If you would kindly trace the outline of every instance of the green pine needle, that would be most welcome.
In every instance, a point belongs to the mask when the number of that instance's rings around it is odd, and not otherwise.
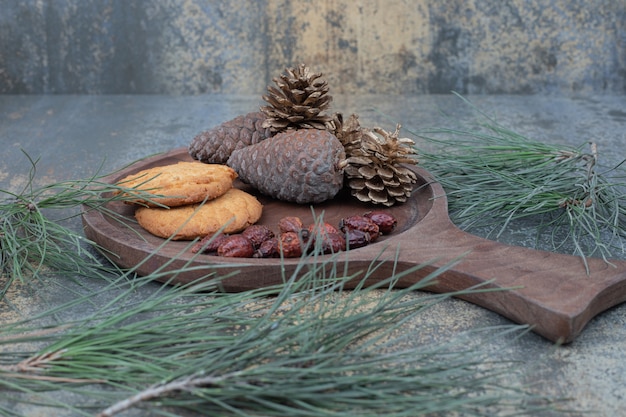
[[[594,143],[585,143],[578,147],[548,144],[528,138],[506,128],[472,106],[467,99],[462,99],[479,114],[480,120],[474,125],[451,128],[426,129],[412,132],[420,139],[420,160],[423,167],[434,175],[446,191],[451,219],[462,228],[468,230],[488,230],[487,237],[499,238],[514,222],[526,221],[525,226],[535,221],[538,241],[548,242],[548,250],[567,251],[583,257],[597,256],[607,259],[625,254],[623,239],[626,235],[626,172],[621,163],[614,167],[604,168],[599,165],[599,152]]]
[[[353,277],[342,277],[333,258],[312,269],[310,255],[301,259],[303,276],[286,276],[284,285],[233,294],[214,292],[215,281],[172,287],[152,287],[152,295],[138,302],[134,296],[139,288],[154,286],[153,276],[112,284],[101,290],[103,294],[126,286],[113,301],[94,311],[88,319],[41,328],[30,320],[0,329],[0,398],[33,405],[34,397],[43,407],[63,407],[54,399],[60,390],[80,400],[64,406],[81,415],[112,416],[138,406],[155,415],[179,415],[187,410],[209,415],[286,416],[412,416],[457,413],[480,416],[497,409],[505,415],[532,415],[539,410],[554,408],[559,403],[548,397],[532,394],[521,387],[507,385],[505,378],[519,366],[480,350],[480,344],[490,337],[479,332],[440,343],[418,344],[406,331],[404,325],[439,302],[457,294],[430,294],[417,296],[414,292],[435,280],[441,269],[409,289],[394,289],[403,273],[358,291],[343,291],[343,285]],[[491,329],[492,338],[524,333],[525,326],[507,326],[501,329]],[[98,293],[80,300],[86,305]],[[489,291],[478,288],[464,292]]]
[[[80,180],[61,181],[39,187],[34,186],[37,162],[25,153],[30,164],[29,179],[25,187],[19,191],[15,191],[0,189],[0,271],[3,281],[0,285],[0,302],[15,281],[39,280],[42,274],[49,272],[73,278],[77,276],[96,276],[107,280],[111,273],[119,272],[115,266],[106,262],[92,250],[95,244],[68,226],[69,222],[86,210],[97,210],[116,220],[123,221],[122,217],[107,208],[107,204],[112,201],[125,201],[139,198],[150,199],[155,197],[144,192],[101,181],[103,177],[95,176]]]

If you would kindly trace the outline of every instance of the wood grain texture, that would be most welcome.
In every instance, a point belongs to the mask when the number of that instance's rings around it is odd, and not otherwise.
[[[505,290],[470,294],[460,297],[498,313],[518,323],[532,325],[535,332],[552,341],[565,343],[572,342],[594,316],[611,307],[626,300],[626,262],[617,260],[610,265],[599,259],[589,259],[589,275],[579,257],[506,245],[471,235],[457,228],[449,219],[444,189],[424,170],[415,166],[420,181],[410,200],[405,204],[389,209],[399,222],[397,231],[373,244],[340,254],[338,261],[347,272],[356,274],[355,285],[375,258],[383,263],[371,277],[370,283],[387,278],[395,271],[405,271],[419,264],[429,265],[403,277],[398,285],[403,287],[413,284],[434,270],[458,259],[455,265],[441,274],[427,289],[434,292],[459,291],[476,285]],[[175,282],[186,283],[205,278],[212,274],[234,274],[223,281],[224,291],[240,291],[277,284],[298,269],[299,259],[229,259],[206,255],[195,256],[188,250],[186,242],[170,242],[162,247],[164,240],[146,233],[133,221],[133,207],[112,202],[109,207],[129,220],[125,226],[97,211],[86,212],[82,217],[86,236],[103,248],[117,255],[114,261],[123,268],[137,267],[138,274],[149,274],[168,264],[171,270],[187,265],[195,267],[173,278]],[[285,203],[258,196],[264,206],[264,213],[259,223],[274,227],[279,219],[287,214],[301,216],[305,222],[312,221],[313,212],[331,223],[337,223],[342,216],[361,213],[370,209],[349,196],[340,195],[336,199],[314,207]],[[136,163],[108,177],[107,181],[114,182],[131,173],[150,167],[191,159],[184,147]],[[254,192],[238,182],[238,187]]]

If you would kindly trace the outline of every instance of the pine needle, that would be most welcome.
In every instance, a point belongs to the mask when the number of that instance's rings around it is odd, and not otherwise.
[[[453,413],[480,416],[495,408],[506,411],[503,415],[533,414],[536,410],[555,407],[554,399],[526,392],[525,388],[507,385],[506,378],[518,365],[480,350],[480,342],[488,339],[479,333],[440,343],[419,344],[410,339],[403,324],[445,299],[458,294],[431,294],[416,296],[415,291],[432,282],[443,268],[409,289],[395,289],[395,284],[404,274],[397,274],[380,283],[354,291],[343,291],[343,285],[353,278],[323,271],[337,271],[334,258],[318,268],[311,268],[311,258],[302,257],[303,276],[286,276],[284,285],[234,294],[215,293],[216,283],[211,281],[183,286],[155,286],[152,294],[137,302],[135,293],[154,286],[153,276],[123,281],[102,289],[103,293],[126,287],[113,301],[96,310],[90,317],[66,324],[58,331],[39,332],[31,319],[0,330],[0,343],[12,349],[0,349],[0,396],[11,396],[13,401],[30,401],[34,392],[41,403],[58,406],[51,398],[59,389],[77,396],[90,407],[70,406],[72,410],[86,415],[95,407],[100,409],[98,416],[113,416],[137,406],[156,414],[180,415],[185,409],[206,415],[311,416],[411,416]],[[507,334],[523,334],[525,326],[508,326],[490,333],[505,339]],[[14,349],[15,344],[27,345],[34,341],[45,346],[35,350]],[[85,296],[81,303],[87,305],[96,294]],[[491,291],[477,288],[470,291]]]
[[[479,114],[479,121],[468,126],[427,129],[412,132],[420,139],[420,160],[423,167],[433,174],[445,189],[448,199],[450,214],[453,221],[465,230],[479,231],[497,239],[513,224],[523,221],[527,228],[534,223],[537,234],[536,242],[547,242],[549,250],[570,252],[584,258],[594,256],[606,259],[626,253],[622,240],[626,235],[626,174],[621,163],[614,167],[604,168],[600,165],[599,151],[594,143],[587,142],[577,147],[550,144],[531,139],[508,129],[477,109],[466,99],[460,98]]]
[[[120,216],[106,207],[110,201],[124,201],[138,198],[155,199],[145,191],[139,191],[104,182],[101,177],[97,175],[84,179],[57,182],[39,187],[35,187],[37,161],[24,153],[30,164],[27,183],[20,192],[0,189],[0,275],[5,279],[0,288],[0,302],[15,281],[39,280],[42,274],[48,272],[69,277],[73,279],[78,276],[88,276],[109,279],[111,273],[120,272],[113,264],[106,263],[92,250],[96,245],[70,227],[69,222],[86,210],[98,210],[115,220],[122,220]]]

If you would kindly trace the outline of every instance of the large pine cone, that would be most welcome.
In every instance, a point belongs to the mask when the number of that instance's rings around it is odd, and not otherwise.
[[[261,107],[261,111],[268,117],[263,126],[269,128],[273,132],[278,132],[288,129],[301,129],[306,128],[325,129],[327,122],[331,121],[332,117],[323,113],[329,107],[332,97],[328,94],[329,88],[326,81],[321,79],[322,73],[311,73],[306,65],[302,64],[296,68],[287,69],[285,74],[273,79],[278,88],[272,86],[268,86],[268,94],[261,97],[270,105]]]
[[[265,115],[260,112],[253,112],[243,115],[241,115],[216,127],[202,132],[194,137],[189,146],[189,154],[195,159],[208,163],[225,164],[233,151],[259,142],[266,139],[272,135],[269,129],[262,127],[265,120]]]
[[[251,185],[262,193],[279,200],[302,204],[317,203],[333,198],[341,189],[343,185],[345,158],[344,148],[336,137],[328,131],[313,129],[302,129],[281,132],[268,139],[242,149],[234,150],[227,164],[237,172],[240,180]]]

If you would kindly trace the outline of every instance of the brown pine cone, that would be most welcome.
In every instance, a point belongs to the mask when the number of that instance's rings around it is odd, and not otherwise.
[[[206,163],[225,164],[233,151],[259,142],[271,136],[269,128],[262,127],[265,117],[264,113],[258,112],[252,112],[238,117],[221,124],[213,128],[202,132],[195,136],[189,146],[189,153],[193,158]]]
[[[305,64],[301,64],[297,67],[286,69],[285,73],[273,79],[276,86],[269,86],[267,95],[261,97],[269,104],[259,109],[268,117],[263,124],[275,133],[290,129],[304,129],[309,128],[326,129],[326,124],[331,121],[332,117],[324,113],[329,106],[333,98],[328,94],[329,90],[327,82],[323,80],[321,73],[312,73]]]
[[[242,181],[251,185],[262,193],[279,200],[303,204],[318,203],[333,198],[343,186],[343,169],[346,165],[344,148],[337,138],[329,131],[314,129],[301,129],[282,132],[257,144],[233,151],[227,164],[236,171]]]

